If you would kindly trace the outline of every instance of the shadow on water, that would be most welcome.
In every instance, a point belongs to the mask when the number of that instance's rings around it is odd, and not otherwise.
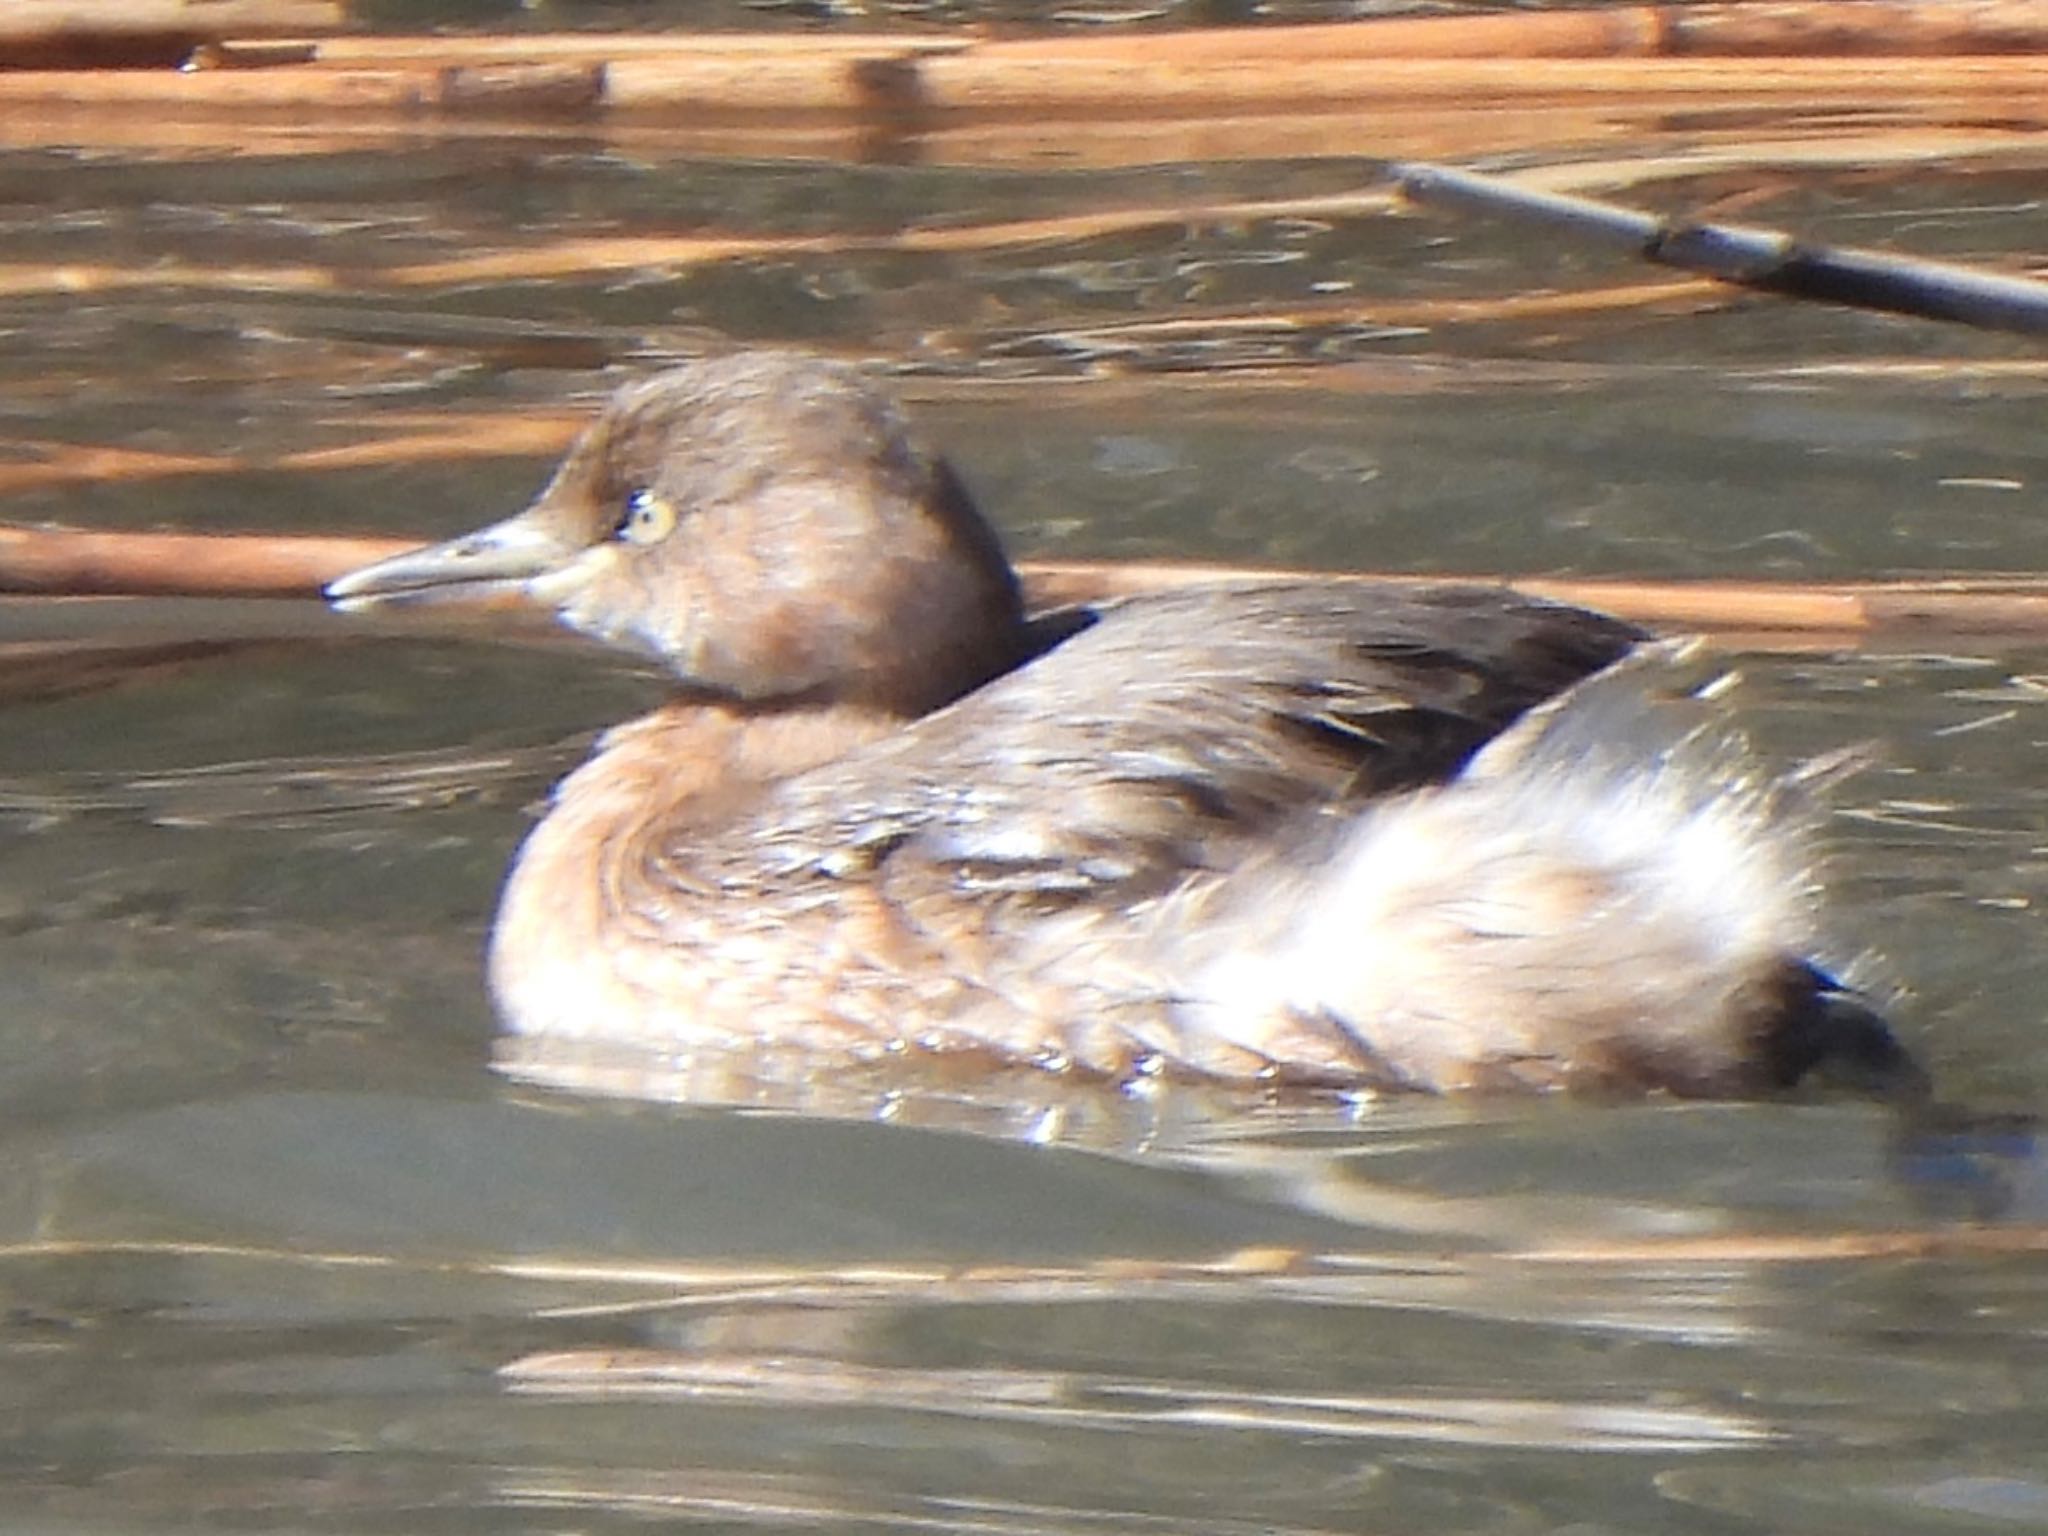
[[[2042,1101],[2048,653],[1996,644],[1745,658],[1745,728],[1784,762],[1869,741],[1875,762],[1840,789],[1828,836],[1838,958],[1890,1008],[1970,1123],[1909,1126],[1854,1100],[1753,1105],[1229,1102],[1177,1091],[1124,1100],[1039,1081],[1020,1094],[816,1084],[811,1116],[555,1095],[497,1079],[478,958],[504,862],[548,787],[600,729],[656,696],[644,672],[583,651],[416,638],[364,645],[315,614],[218,609],[208,621],[266,646],[8,693],[0,749],[0,1088],[11,1177],[0,1189],[0,1487],[23,1530],[610,1531],[672,1525],[997,1532],[1658,1529],[1966,1530],[2042,1524],[2048,1189],[2018,1116]],[[446,534],[525,499],[573,418],[613,381],[722,336],[853,352],[891,370],[1023,554],[1265,561],[1353,568],[1810,578],[2043,567],[2040,359],[2016,340],[1699,290],[1530,315],[1490,302],[1531,290],[1593,295],[1640,275],[1479,222],[1284,210],[1371,186],[1373,161],[1304,155],[1094,168],[767,160],[510,129],[395,147],[0,149],[0,222],[15,262],[90,266],[179,258],[211,279],[0,297],[0,489],[13,522]],[[1872,169],[1733,164],[1646,182],[1644,203],[1688,208],[1751,195],[1745,219],[1965,259],[2040,248],[2039,149]],[[632,268],[397,284],[394,269],[605,234],[924,228],[1138,209],[1157,216],[1000,245],[764,253]],[[249,276],[313,264],[344,280],[294,293]],[[1727,130],[1676,122],[1643,149],[1678,154]],[[1155,211],[1258,201],[1284,211],[1198,220]],[[323,459],[436,431],[431,448]]]

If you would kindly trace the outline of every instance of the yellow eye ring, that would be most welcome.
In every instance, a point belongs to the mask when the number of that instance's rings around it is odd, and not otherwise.
[[[625,511],[616,530],[617,536],[627,542],[643,546],[658,542],[673,532],[679,518],[673,503],[650,490],[639,489],[627,496]]]

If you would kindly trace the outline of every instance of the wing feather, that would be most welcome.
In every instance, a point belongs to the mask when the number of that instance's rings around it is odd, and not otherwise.
[[[1088,902],[1129,904],[1168,889],[1197,869],[1226,867],[1289,821],[1453,776],[1477,749],[1529,709],[1624,654],[1642,635],[1618,620],[1492,588],[1323,584],[1217,587],[1115,603],[1037,659],[894,735],[776,785],[734,825],[714,834],[737,878],[753,882],[880,880],[913,902],[919,889],[1056,907]],[[699,865],[720,851],[695,842],[686,857]]]

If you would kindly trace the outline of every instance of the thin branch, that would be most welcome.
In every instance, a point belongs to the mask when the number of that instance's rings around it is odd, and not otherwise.
[[[1425,164],[1395,166],[1397,185],[1417,203],[1462,208],[1537,223],[1635,252],[1649,260],[1736,285],[1782,295],[2033,335],[2048,335],[2048,282],[1953,264],[1918,260],[1870,251],[1803,243],[1782,232],[1738,226],[1666,220],[1612,203],[1528,188],[1506,178]]]

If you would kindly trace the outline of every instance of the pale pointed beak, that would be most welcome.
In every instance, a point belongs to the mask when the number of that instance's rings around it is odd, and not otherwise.
[[[460,605],[472,608],[524,608],[543,601],[530,589],[536,579],[560,570],[582,551],[529,511],[456,539],[389,558],[341,576],[326,586],[325,594],[332,606],[343,612],[436,605]]]

